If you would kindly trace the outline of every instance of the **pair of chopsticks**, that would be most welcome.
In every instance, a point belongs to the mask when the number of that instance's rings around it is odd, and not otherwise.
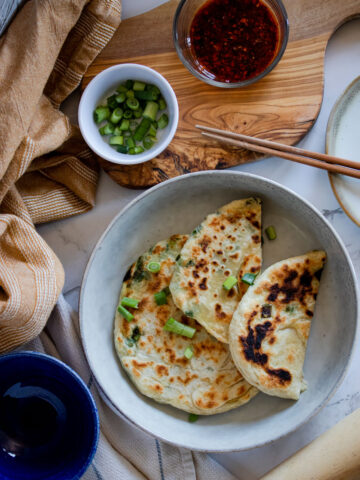
[[[286,145],[271,141],[232,132],[209,127],[201,125],[196,125],[202,132],[203,136],[225,143],[268,155],[271,156],[277,156],[289,160],[326,170],[330,172],[349,176],[360,179],[360,162],[345,159],[325,154],[310,151],[291,146]]]

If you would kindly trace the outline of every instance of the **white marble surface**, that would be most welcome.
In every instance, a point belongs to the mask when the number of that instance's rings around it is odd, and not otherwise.
[[[38,230],[54,250],[62,262],[66,273],[66,278],[64,290],[67,300],[77,309],[78,296],[84,270],[90,254],[97,240],[112,218],[131,200],[141,192],[123,188],[114,183],[106,174],[102,173],[95,208],[90,212],[80,216],[40,226]],[[360,349],[356,349],[348,372],[344,382],[325,408],[307,424],[292,434],[266,447],[246,452],[214,455],[215,459],[231,471],[241,480],[256,480],[267,471],[319,435],[345,416],[360,406],[360,371],[358,367],[360,360]],[[350,254],[359,279],[360,265],[360,230],[342,211],[330,187],[327,174],[323,171],[293,163],[277,158],[272,158],[235,168],[235,170],[250,172],[282,183],[307,199],[325,215],[341,236]],[[331,109],[335,101],[349,83],[360,74],[360,19],[345,24],[334,34],[327,49],[325,63],[325,86],[324,99],[320,114],[313,128],[300,145],[307,149],[323,152],[327,120]],[[124,17],[133,16],[167,0],[123,0]],[[73,112],[79,95],[74,94],[65,107],[66,111]]]

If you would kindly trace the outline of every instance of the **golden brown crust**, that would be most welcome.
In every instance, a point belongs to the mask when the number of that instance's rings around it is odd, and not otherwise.
[[[163,290],[169,285],[177,257],[187,237],[183,236],[174,236],[167,241],[161,242],[139,258],[129,271],[122,288],[121,298],[125,296],[141,300],[137,309],[130,309],[134,316],[133,321],[128,322],[117,313],[115,320],[115,345],[123,367],[139,390],[144,394],[162,403],[167,403],[189,412],[206,415],[225,411],[245,403],[256,394],[257,390],[244,381],[231,359],[228,346],[219,342],[206,332],[204,328],[193,319],[183,314],[174,304],[169,294],[167,304],[159,306],[155,302],[154,293]],[[196,329],[193,340],[163,330],[164,325],[170,317]],[[152,274],[145,267],[151,261],[159,261],[161,265],[160,273]],[[134,345],[127,345],[136,326],[142,335]],[[189,361],[184,355],[185,348],[190,345],[193,350],[193,357]]]
[[[237,286],[227,292],[222,286],[227,277],[232,276],[241,278],[244,273],[259,273],[261,266],[261,201],[256,197],[234,201],[222,207],[215,213],[208,216],[194,231],[182,249],[180,258],[177,263],[170,287],[176,305],[185,312],[191,312],[192,316],[220,341],[228,343],[228,328],[234,311],[239,301],[247,288],[244,282],[239,281]]]
[[[319,279],[326,257],[325,253],[321,251],[315,251],[302,256],[285,260],[270,267],[259,277],[244,297],[234,315],[230,330],[231,334],[230,348],[236,365],[248,381],[266,393],[291,398],[298,398],[302,387],[302,367],[319,285]]]

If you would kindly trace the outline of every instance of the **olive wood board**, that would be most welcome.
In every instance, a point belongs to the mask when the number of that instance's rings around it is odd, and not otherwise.
[[[245,88],[225,89],[211,86],[197,79],[184,67],[175,50],[172,37],[172,22],[179,0],[170,1],[146,13],[123,21],[111,40],[89,68],[82,82],[83,89],[94,76],[112,65],[123,63],[139,63],[155,69],[167,79],[176,93],[180,111],[178,128],[174,138],[166,150],[156,158],[148,162],[132,166],[117,165],[100,159],[103,169],[120,185],[133,188],[145,188],[179,175],[196,171],[227,168],[252,161],[264,155],[206,140],[194,125],[201,124],[234,131],[292,145],[297,143],[310,129],[318,116],[323,96],[325,51],[329,39],[336,29],[345,22],[360,15],[360,0],[347,0],[339,4],[339,0],[283,0],[288,15],[290,28],[288,45],[283,57],[271,73],[261,80]]]

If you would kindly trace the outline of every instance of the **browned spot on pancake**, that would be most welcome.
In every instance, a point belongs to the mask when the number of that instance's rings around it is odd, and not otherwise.
[[[217,318],[222,319],[226,318],[226,313],[222,311],[222,309],[221,305],[217,303],[215,306],[215,313]]]
[[[170,377],[169,379],[170,383],[173,383],[175,379],[173,378],[175,377]]]
[[[204,235],[200,242],[199,242],[201,249],[204,253],[206,253],[208,245],[211,243],[211,238],[209,236],[205,235]]]
[[[244,386],[240,386],[237,390],[237,395],[239,396],[243,395],[244,391],[245,393],[245,388]]]
[[[185,395],[181,394],[177,397],[181,400],[185,397],[183,396]]]
[[[201,259],[196,263],[195,268],[195,269],[200,270],[204,268],[206,266],[208,262],[204,259],[203,258]]]
[[[222,400],[225,402],[229,400],[229,398],[228,394],[224,393],[222,396]]]
[[[279,381],[282,385],[291,381],[292,377],[289,371],[288,371],[284,369],[275,369],[267,368],[266,370],[269,374],[277,377]]]
[[[147,338],[148,342],[152,342],[153,340],[153,336],[152,335],[148,335]]]
[[[166,249],[163,246],[159,245],[158,245],[152,250],[152,254],[159,254]]]
[[[124,319],[122,317],[122,327],[121,329],[124,336],[124,337],[128,337],[132,331],[130,326],[130,322],[128,322]]]
[[[239,253],[237,253],[239,252],[235,253],[231,255],[230,254],[230,258],[235,259],[235,260],[239,258]]]
[[[149,301],[148,297],[143,297],[140,301],[138,305],[137,313],[138,312],[140,312],[145,309],[145,308],[149,302]]]
[[[254,267],[254,266],[250,268],[250,272],[253,273],[257,272],[259,269],[259,267]]]
[[[212,265],[217,266],[220,264],[218,262],[214,260],[213,262],[212,260]]]
[[[208,288],[206,284],[207,280],[207,279],[208,278],[204,277],[199,284],[199,288],[202,290],[207,290]]]
[[[294,355],[291,353],[290,352],[287,358],[289,363],[292,363],[294,360]]]
[[[169,375],[169,371],[167,367],[164,365],[157,365],[155,368],[156,373],[160,376]]]
[[[225,272],[224,270],[224,275],[227,276],[231,275],[230,274],[230,271],[226,270]]]
[[[261,344],[267,333],[271,329],[272,325],[270,321],[268,321],[263,324],[256,325],[254,330],[250,325],[250,320],[248,323],[248,333],[247,337],[239,336],[239,341],[242,346],[244,354],[246,359],[256,364],[265,365],[268,360],[268,356],[261,352]]]
[[[215,292],[213,296],[215,297],[213,298],[215,298],[219,297],[218,296]]]
[[[221,225],[220,228],[221,230],[225,230],[225,226],[223,225]]]
[[[231,288],[227,293],[227,297],[230,298],[234,297],[236,295],[236,291],[235,288]]]
[[[197,291],[195,287],[195,284],[191,281],[188,282],[189,291],[192,296],[197,296]]]
[[[145,368],[150,365],[152,365],[153,362],[138,362],[136,359],[132,359],[132,365],[137,368]]]
[[[150,388],[156,391],[157,392],[163,393],[161,392],[163,392],[163,388],[160,384],[156,384],[154,385],[150,385]]]
[[[312,317],[313,317],[313,312],[307,309],[305,313],[306,313],[307,316]]]
[[[186,371],[185,378],[183,378],[180,376],[178,376],[176,377],[179,382],[185,385],[186,385],[193,380],[199,377],[195,374],[192,374],[188,371]]]
[[[218,386],[221,382],[225,377],[225,375],[224,374],[220,374],[220,376],[219,374],[215,380],[215,382]]]
[[[195,270],[194,271],[193,269],[192,274],[195,279],[198,279],[200,277],[198,272]]]
[[[157,276],[154,280],[148,283],[148,291],[154,293],[158,292],[161,288],[161,279],[158,277]]]
[[[140,372],[135,368],[132,368],[132,372],[134,376],[139,377],[141,376]]]
[[[254,235],[251,237],[254,243],[260,243],[261,240],[259,235]]]
[[[269,344],[272,344],[270,345],[274,344],[275,340],[276,340],[275,337],[271,337],[269,340]]]
[[[211,400],[206,402],[205,402],[200,398],[195,402],[198,407],[205,409],[211,409],[217,406],[217,402]]]
[[[215,396],[215,393],[212,391],[208,391],[210,392],[207,392],[203,395],[206,396],[207,398],[211,398],[209,399],[214,400]]]
[[[143,341],[140,341],[139,344],[143,349],[146,345],[147,344]]]

